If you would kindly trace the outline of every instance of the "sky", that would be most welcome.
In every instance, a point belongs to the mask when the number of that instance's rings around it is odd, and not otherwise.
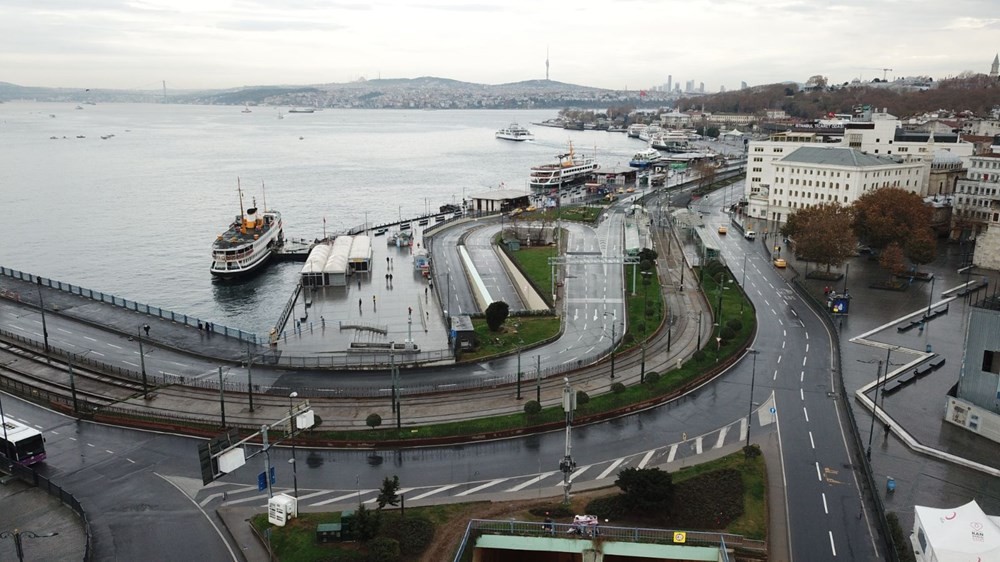
[[[705,82],[706,91],[791,80],[802,82],[819,73],[834,83],[860,79],[925,75],[940,79],[968,71],[986,73],[1000,46],[1000,13],[995,0],[511,0],[27,0],[1,0],[0,5],[0,81],[29,86],[157,90],[165,79],[169,89],[210,89],[262,85],[300,85],[349,82],[360,79],[434,76],[476,83],[495,84],[545,78],[545,61],[548,56],[551,80],[610,89],[642,89],[665,84],[670,74],[674,83]]]

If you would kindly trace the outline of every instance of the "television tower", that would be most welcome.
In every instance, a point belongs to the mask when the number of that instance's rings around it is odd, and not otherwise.
[[[550,80],[549,79],[549,48],[547,45],[546,58],[545,64],[546,68],[546,81]]]

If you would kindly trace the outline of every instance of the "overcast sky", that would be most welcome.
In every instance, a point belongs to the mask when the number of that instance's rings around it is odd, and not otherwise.
[[[551,80],[615,89],[642,89],[672,81],[704,81],[707,91],[788,80],[801,81],[820,73],[835,83],[883,76],[882,68],[892,68],[887,77],[926,75],[939,79],[969,70],[986,73],[1000,46],[1000,7],[995,0],[479,0],[197,0],[0,0],[0,80],[26,86],[138,89],[158,89],[163,79],[171,89],[225,88],[269,84],[316,84],[378,78],[442,77],[488,85],[544,78],[547,48]]]

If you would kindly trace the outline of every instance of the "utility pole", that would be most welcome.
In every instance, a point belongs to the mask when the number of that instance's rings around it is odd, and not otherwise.
[[[522,374],[521,369],[521,344],[518,347],[517,355],[516,392],[516,400],[522,400],[521,389]]]
[[[866,458],[870,463],[871,457],[871,446],[874,429],[874,422],[877,415],[878,388],[881,384],[882,370],[882,361],[879,359],[877,368],[875,400],[873,404],[872,418],[870,428],[869,438],[866,453]],[[888,365],[886,365],[886,370],[888,370]]]
[[[564,456],[560,461],[559,466],[560,470],[563,474],[563,482],[564,494],[563,501],[564,505],[568,505],[570,500],[570,491],[572,484],[570,477],[571,473],[575,470],[576,464],[571,455],[571,430],[573,418],[573,412],[576,407],[576,395],[569,383],[568,378],[564,378],[563,398],[562,403],[565,414],[565,437]]]
[[[249,410],[251,413],[254,412],[253,398],[253,392],[252,375],[251,371],[253,358],[250,345],[248,341],[247,346],[248,361],[247,366],[248,394],[249,398]]]
[[[224,393],[223,375],[222,366],[218,367],[219,381],[220,403],[221,421],[221,425],[224,429],[226,426],[225,410]]]
[[[536,355],[536,401],[539,405],[541,404],[540,389],[541,387],[540,382],[541,378],[540,359],[540,355]]]
[[[46,355],[46,359],[48,360],[50,351],[48,337],[47,326],[44,311],[45,309],[43,300],[41,287],[42,285],[41,278],[36,276],[36,283],[39,299],[39,307],[41,316],[43,331],[44,350]]]
[[[749,406],[747,418],[747,434],[745,448],[745,452],[748,456],[749,454],[751,423],[751,419],[753,408],[753,394],[755,378],[755,370],[756,358],[759,353],[759,351],[749,348],[747,352],[753,355],[752,374],[749,401]]]

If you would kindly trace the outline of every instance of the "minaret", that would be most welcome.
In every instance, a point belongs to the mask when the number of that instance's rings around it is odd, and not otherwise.
[[[990,77],[995,80],[1000,76],[1000,54],[996,55],[993,62],[990,73]]]
[[[547,45],[546,59],[545,63],[546,69],[546,81],[550,80],[549,79],[549,48]],[[994,70],[996,66],[997,65],[994,65]]]

